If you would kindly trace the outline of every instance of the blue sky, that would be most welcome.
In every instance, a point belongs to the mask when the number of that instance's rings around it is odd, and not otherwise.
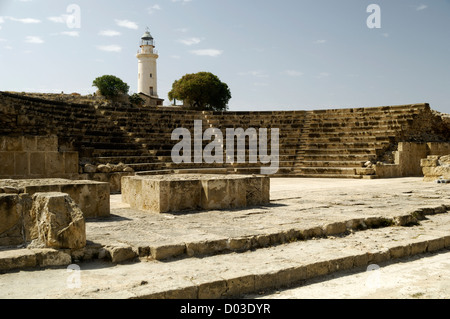
[[[141,36],[149,26],[159,52],[158,67],[158,94],[168,102],[167,95],[173,82],[185,74],[203,71],[212,72],[229,85],[233,97],[230,101],[230,110],[300,110],[393,105],[428,102],[436,110],[450,114],[450,0],[278,0],[135,0],[129,1],[107,0],[0,0],[0,90],[39,92],[91,93],[96,90],[91,85],[96,77],[106,74],[116,75],[129,84],[131,94],[137,90],[137,52]],[[378,4],[381,11],[381,28],[369,28],[367,7],[371,4]]]

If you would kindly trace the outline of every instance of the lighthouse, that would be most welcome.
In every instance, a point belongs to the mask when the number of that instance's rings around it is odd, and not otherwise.
[[[140,49],[137,54],[138,64],[138,93],[145,98],[147,105],[151,106],[162,105],[163,100],[158,98],[157,81],[157,65],[158,53],[155,49],[154,40],[148,29],[141,38],[140,45]]]

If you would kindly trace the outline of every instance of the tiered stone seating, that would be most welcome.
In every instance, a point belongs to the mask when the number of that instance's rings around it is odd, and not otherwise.
[[[225,168],[230,172],[241,173],[259,173],[261,166],[269,166],[259,163],[249,163],[248,158],[249,151],[247,146],[247,158],[245,163],[228,163],[226,157],[223,163],[205,164],[186,163],[178,164],[173,163],[171,156],[172,147],[180,141],[171,141],[172,131],[178,128],[188,128],[193,140],[194,120],[202,120],[203,133],[208,127],[220,128],[225,140],[227,128],[262,129],[279,129],[279,176],[334,177],[370,178],[375,177],[375,170],[364,165],[369,161],[376,162],[389,150],[393,151],[397,142],[407,140],[410,127],[414,126],[422,114],[431,112],[428,104],[371,108],[303,111],[243,112],[204,112],[167,108],[150,109],[126,106],[71,104],[61,101],[52,101],[9,93],[0,92],[0,103],[2,115],[0,119],[0,135],[42,135],[57,134],[60,147],[80,152],[80,161],[96,164],[116,164],[123,163],[131,167],[136,171]],[[268,154],[271,149],[269,130]],[[206,146],[211,141],[202,141],[202,145]],[[227,147],[224,141],[224,154]]]
[[[189,111],[167,108],[151,109],[123,108],[119,109],[102,105],[98,110],[104,117],[119,127],[127,136],[133,140],[133,143],[141,145],[145,150],[144,154],[134,154],[124,151],[101,149],[96,149],[93,155],[95,159],[98,163],[117,163],[121,162],[125,163],[136,171],[141,171],[162,170],[174,167],[171,156],[172,148],[179,142],[170,140],[174,129],[181,128],[185,128],[193,132],[194,124],[194,120],[203,120],[203,116],[201,112]],[[184,163],[176,166],[179,168],[191,168],[199,164]],[[206,122],[202,125],[206,128]]]
[[[429,106],[423,104],[420,105],[354,109],[326,110],[307,112],[304,131],[306,136],[303,143],[297,152],[298,156],[293,174],[308,177],[335,177],[370,178],[375,177],[375,171],[371,168],[363,168],[366,162],[375,162],[395,143],[402,139],[403,132],[407,130],[408,125],[423,111]]]
[[[60,148],[74,149],[81,152],[80,157],[91,157],[94,150],[99,149],[107,149],[113,151],[123,151],[128,155],[131,153],[141,156],[144,151],[140,145],[136,143],[123,131],[115,124],[98,112],[93,105],[81,104],[69,104],[57,101],[51,101],[2,92],[0,95],[2,107],[2,112],[7,112],[11,120],[0,127],[0,134],[5,135],[49,135],[54,134],[58,136]]]
[[[227,128],[242,128],[245,130],[249,128],[254,128],[258,133],[260,129],[279,129],[279,172],[275,175],[291,175],[297,157],[296,152],[302,141],[306,111],[274,111],[272,112],[214,112],[205,115],[208,125],[221,129],[224,135]],[[250,164],[248,160],[248,150],[246,163],[236,163],[231,165],[237,173],[259,173],[261,166],[270,166],[268,165],[261,165],[261,163],[254,164]],[[267,154],[271,154],[271,130],[268,134]]]

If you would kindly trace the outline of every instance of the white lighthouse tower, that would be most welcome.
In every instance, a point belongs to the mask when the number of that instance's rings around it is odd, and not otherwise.
[[[140,49],[137,54],[138,62],[138,92],[146,98],[148,105],[162,105],[163,100],[158,98],[157,81],[157,64],[158,54],[155,49],[154,40],[148,29],[141,38]]]

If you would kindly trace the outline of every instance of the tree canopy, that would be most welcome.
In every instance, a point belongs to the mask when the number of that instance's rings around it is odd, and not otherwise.
[[[97,78],[93,81],[93,86],[97,87],[101,95],[105,96],[107,98],[115,98],[121,96],[119,95],[124,95],[128,94],[129,86],[119,78],[115,76],[111,75],[104,75]]]
[[[231,94],[228,85],[225,83],[221,82],[217,76],[209,72],[201,72],[193,74],[186,74],[180,79],[174,82],[171,90],[168,95],[170,100],[181,100],[192,108],[202,110],[226,111],[228,108],[228,103],[231,98]]]

